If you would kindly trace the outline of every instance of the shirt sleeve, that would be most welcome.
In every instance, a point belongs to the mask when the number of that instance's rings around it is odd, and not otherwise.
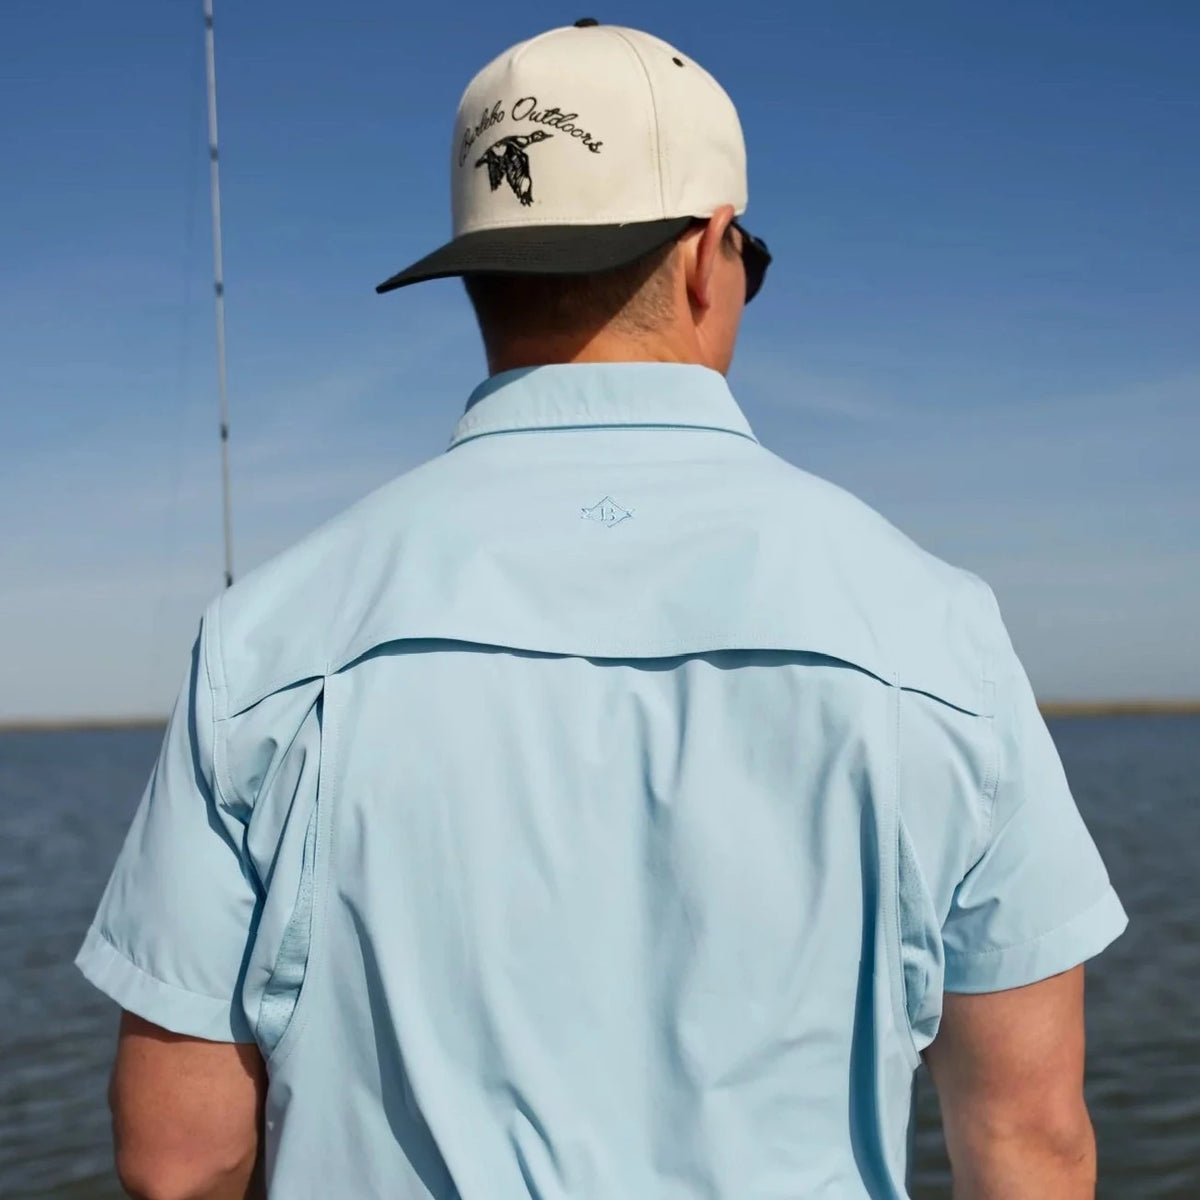
[[[995,673],[994,758],[990,811],[982,851],[955,889],[943,932],[946,992],[980,993],[1018,987],[1061,973],[1098,954],[1124,930],[1128,921],[1096,847],[1076,807],[1058,753],[1036,703],[1029,681],[1001,624],[1002,647]]]
[[[190,670],[172,714],[156,765],[76,963],[87,979],[125,1009],[174,1032],[213,1041],[253,1042],[240,1002],[243,965],[259,902],[259,889],[245,849],[245,824],[222,800],[213,774],[214,736],[213,698],[206,664],[204,627],[192,651]]]

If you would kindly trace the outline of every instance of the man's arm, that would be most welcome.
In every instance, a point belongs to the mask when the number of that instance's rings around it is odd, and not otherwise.
[[[110,1089],[117,1171],[123,1186],[135,1200],[253,1200],[264,1195],[259,1168],[260,1127],[266,1084],[265,1068],[256,1045],[207,1041],[175,1034],[125,1011],[122,1018],[117,1056]]]
[[[1083,1095],[1084,1055],[1084,970],[1082,966],[1027,986],[983,994],[946,994],[939,1034],[923,1055],[938,1090],[956,1200],[1023,1200],[1043,1196],[1063,1200],[1091,1200],[1095,1193],[1096,1164],[1094,1136]]]

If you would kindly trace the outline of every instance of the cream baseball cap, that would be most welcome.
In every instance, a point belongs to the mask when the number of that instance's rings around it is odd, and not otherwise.
[[[746,154],[741,127],[732,101],[708,71],[667,43],[646,33],[585,18],[568,27],[554,29],[510,48],[476,74],[460,101],[450,152],[453,240],[376,287],[380,294],[425,279],[475,273],[585,274],[620,267],[680,236],[693,221],[731,203],[739,216],[747,206]],[[745,234],[751,253],[767,256],[763,244]]]

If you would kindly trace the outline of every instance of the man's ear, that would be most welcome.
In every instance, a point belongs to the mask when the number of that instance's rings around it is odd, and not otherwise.
[[[723,253],[722,242],[735,215],[733,206],[726,204],[716,210],[696,236],[685,242],[685,265],[688,294],[693,308],[702,312],[711,307],[714,301],[713,288],[713,278],[718,256]]]

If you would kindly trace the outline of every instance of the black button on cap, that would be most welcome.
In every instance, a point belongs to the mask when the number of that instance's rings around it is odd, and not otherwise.
[[[582,28],[598,26],[599,22],[595,18],[587,17],[578,19],[574,24],[574,27],[578,28]]]

